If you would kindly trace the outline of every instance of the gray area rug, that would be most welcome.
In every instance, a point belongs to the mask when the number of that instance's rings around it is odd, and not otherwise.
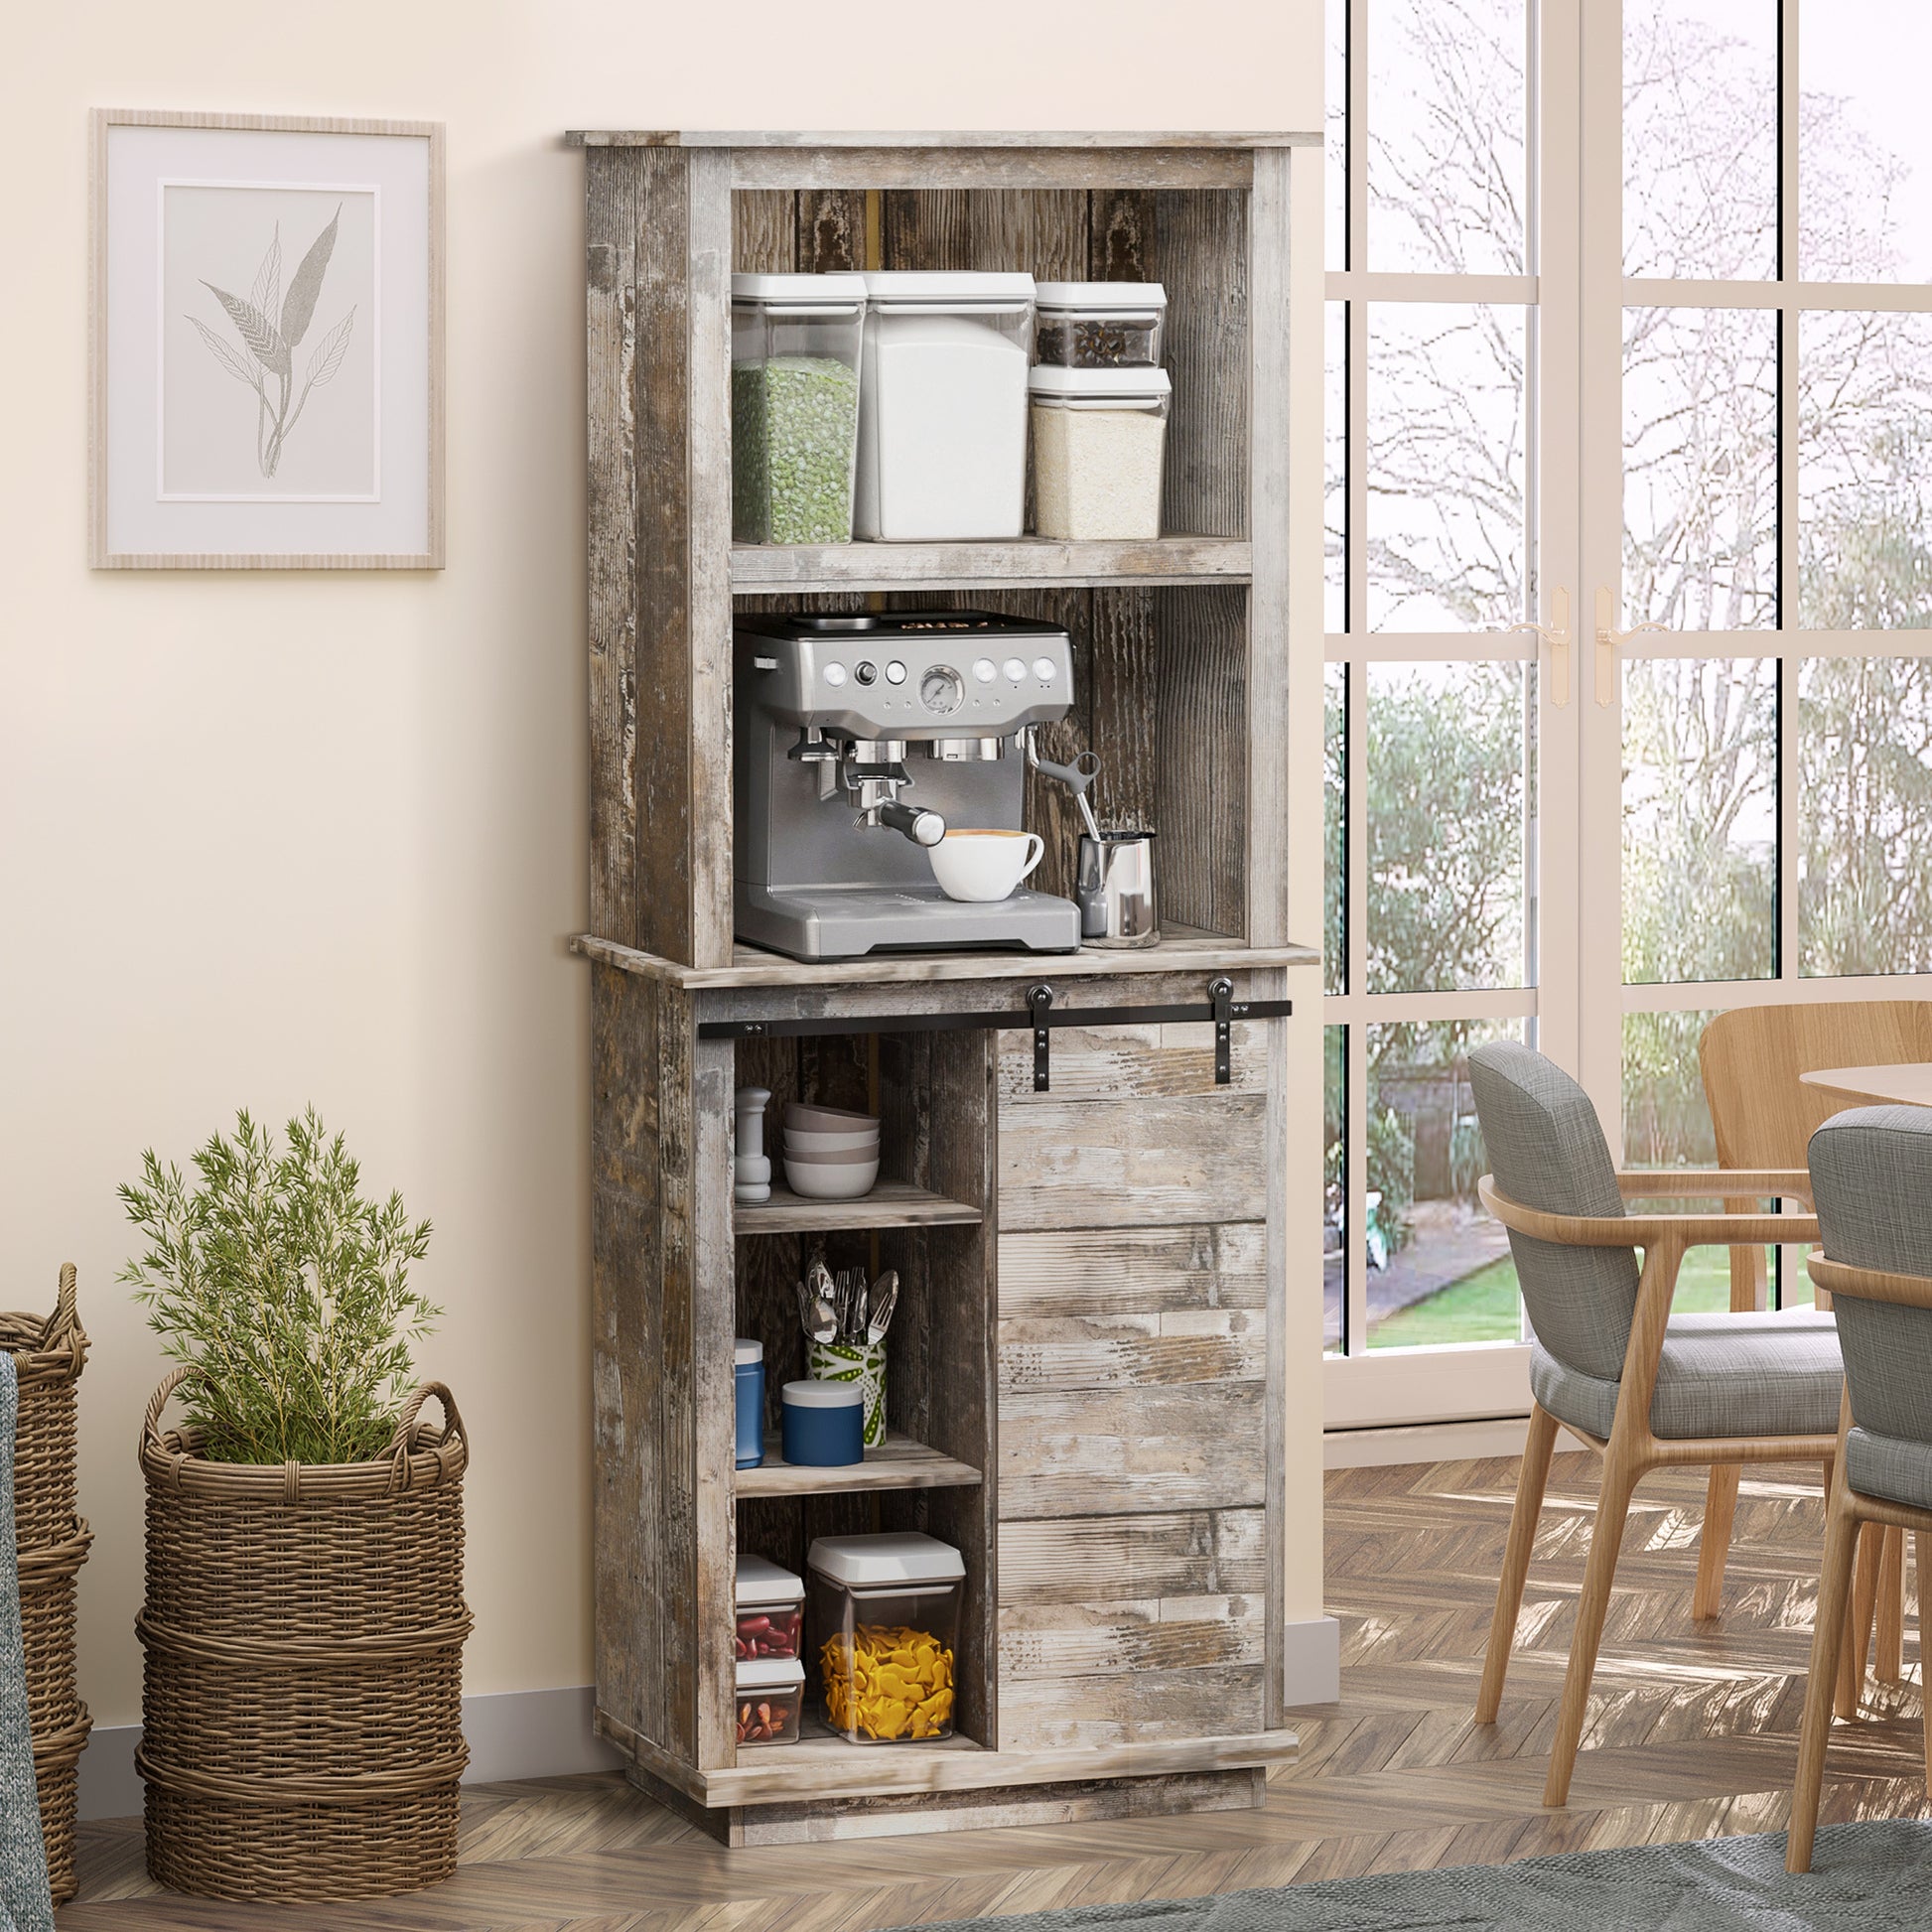
[[[1795,1877],[1784,1872],[1785,1837],[1777,1834],[1561,1856],[1507,1864],[1393,1873],[1197,1898],[1084,1907],[956,1923],[999,1927],[1001,1932],[1869,1932],[1932,1927],[1932,1823],[1881,1820],[1821,1829],[1811,1874]],[[947,1926],[924,1926],[917,1932],[952,1932]]]

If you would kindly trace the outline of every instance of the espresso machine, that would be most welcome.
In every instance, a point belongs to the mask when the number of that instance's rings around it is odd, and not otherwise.
[[[841,615],[742,614],[735,620],[735,926],[740,938],[806,960],[858,957],[878,951],[995,948],[1048,952],[1077,950],[1082,928],[1074,902],[1021,886],[1004,900],[967,903],[948,898],[935,882],[927,854],[948,828],[1021,829],[1027,747],[1034,729],[1065,717],[1073,702],[1071,645],[1063,627],[971,610]]]

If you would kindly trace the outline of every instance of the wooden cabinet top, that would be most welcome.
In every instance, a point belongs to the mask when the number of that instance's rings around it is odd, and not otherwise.
[[[708,131],[647,129],[639,130],[570,130],[564,138],[570,146],[818,149],[1065,149],[1082,151],[1156,148],[1230,151],[1321,145],[1319,131],[1176,131],[1141,130],[1040,132],[1033,130],[925,131],[793,131],[740,130]]]

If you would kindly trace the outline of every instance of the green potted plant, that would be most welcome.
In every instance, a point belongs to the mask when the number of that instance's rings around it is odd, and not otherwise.
[[[462,1598],[462,1485],[468,1446],[454,1401],[439,1383],[410,1388],[411,1351],[440,1313],[408,1282],[430,1239],[429,1222],[411,1222],[397,1193],[380,1202],[362,1194],[358,1165],[311,1110],[288,1123],[284,1148],[242,1111],[232,1137],[216,1134],[193,1157],[194,1180],[146,1152],[140,1180],[118,1191],[148,1247],[123,1273],[177,1363],[149,1405],[139,1452],[147,1487],[147,1597],[136,1626],[145,1649],[143,1735],[136,1762],[146,1782],[147,1869],[173,1889],[221,1898],[343,1899],[383,1895],[438,1881],[455,1869],[458,1779],[467,1756],[461,1730],[461,1651],[471,1623]],[[164,1430],[161,1416],[179,1392],[187,1421]],[[440,1429],[420,1414],[432,1395],[443,1411]]]

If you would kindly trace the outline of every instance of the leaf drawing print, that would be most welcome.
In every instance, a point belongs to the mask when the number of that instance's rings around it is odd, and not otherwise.
[[[246,300],[204,280],[248,351],[245,356],[198,318],[188,317],[218,365],[258,394],[257,459],[263,478],[274,478],[285,445],[314,392],[336,376],[347,351],[355,314],[354,305],[325,333],[306,362],[298,387],[294,371],[294,352],[308,333],[336,243],[342,209],[342,205],[307,250],[283,294],[281,290],[282,253],[278,222]]]

